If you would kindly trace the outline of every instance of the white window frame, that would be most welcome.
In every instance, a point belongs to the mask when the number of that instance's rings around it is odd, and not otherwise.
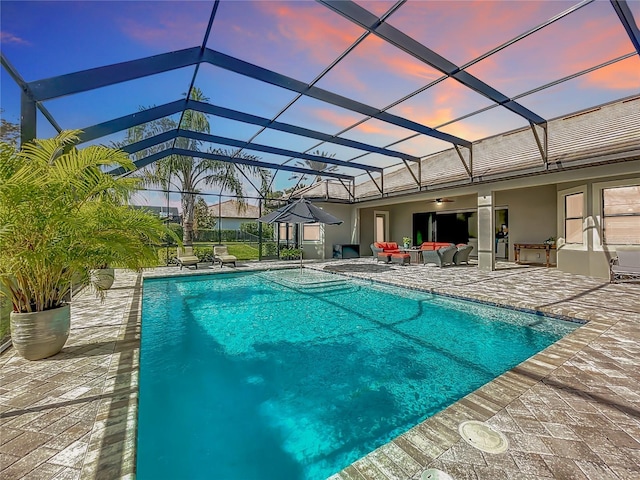
[[[603,231],[604,225],[603,218],[604,220],[603,208],[604,206],[603,191],[608,188],[625,187],[640,185],[640,177],[636,177],[634,178],[604,182],[597,182],[592,185],[592,192],[594,200],[594,216],[598,228],[596,229],[597,241],[594,241],[594,249],[601,251],[609,248],[607,247],[619,245],[621,244],[605,244]]]
[[[589,217],[588,202],[588,189],[586,184],[563,190],[557,192],[558,232],[562,232],[562,237],[557,240],[558,247],[562,246],[562,248],[573,250],[586,251],[589,245],[588,238],[589,229],[587,227]],[[582,243],[567,243],[565,228],[566,224],[565,209],[566,202],[565,197],[580,193],[583,193]]]
[[[576,192],[574,193],[568,193],[563,195],[563,216],[564,222],[563,229],[565,241],[566,244],[579,245],[584,243],[584,235],[580,235],[581,238],[579,242],[575,241],[569,242],[567,238],[567,220],[580,220],[580,224],[581,232],[584,233],[585,210],[586,198],[585,200],[586,194],[583,192]],[[582,195],[582,215],[579,217],[569,217],[567,214],[567,199],[570,197],[576,196],[578,195]]]

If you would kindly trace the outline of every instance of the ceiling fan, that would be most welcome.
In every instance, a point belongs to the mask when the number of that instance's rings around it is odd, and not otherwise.
[[[435,204],[440,205],[444,203],[454,202],[456,200],[445,198],[437,198],[435,199],[430,200],[427,202],[433,203],[437,203]]]

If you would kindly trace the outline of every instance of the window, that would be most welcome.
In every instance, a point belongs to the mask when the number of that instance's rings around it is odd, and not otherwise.
[[[303,224],[303,241],[320,241],[320,223],[314,223],[312,224]]]
[[[280,241],[293,240],[293,224],[279,223],[279,235]]]
[[[604,243],[611,244],[640,244],[640,185],[636,185],[603,189],[603,233]]]
[[[584,193],[581,192],[565,196],[565,243],[583,244],[583,231],[582,231],[584,207]]]

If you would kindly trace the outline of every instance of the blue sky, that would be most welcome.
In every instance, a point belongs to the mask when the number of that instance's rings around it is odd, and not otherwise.
[[[1,1],[0,38],[3,53],[27,82],[77,71],[201,45],[213,1],[45,1]],[[346,50],[365,31],[319,3],[309,1],[221,1],[207,47],[309,83]],[[635,51],[609,1],[596,1],[505,49],[469,67],[467,71],[509,96],[519,95],[541,85]],[[557,1],[446,2],[410,0],[388,18],[389,23],[460,66],[560,13],[577,2]],[[317,83],[319,87],[379,108],[383,108],[441,76],[436,70],[371,34]],[[183,98],[195,69],[191,67],[45,102],[46,107],[63,128],[84,128],[153,105],[158,105]],[[439,84],[389,109],[391,113],[472,141],[526,125],[527,121],[500,107],[464,120],[448,123],[492,102],[449,78]],[[640,92],[640,59],[636,56],[554,87],[520,98],[519,102],[545,118],[552,118]],[[273,119],[297,94],[205,64],[201,66],[196,83],[214,104]],[[405,141],[413,132],[373,119],[344,132],[342,136],[382,147],[400,141],[392,148],[422,157],[452,145],[424,136]],[[363,115],[305,97],[286,110],[277,121],[295,124],[334,135],[362,119]],[[315,147],[315,140],[268,130],[255,137],[255,142],[300,151]],[[19,117],[19,90],[3,68],[1,76],[3,118],[16,122]],[[260,128],[211,116],[212,133],[248,141]],[[318,148],[347,161],[364,152],[326,143]],[[383,14],[394,2],[382,1],[356,2],[377,15]],[[368,154],[356,161],[381,166],[397,162]],[[38,120],[38,137],[56,134],[43,117]],[[276,175],[276,188],[290,185],[288,171]],[[636,18],[640,18],[640,0],[627,2]],[[288,158],[256,153],[266,161],[281,163]],[[119,140],[120,134],[99,141]]]

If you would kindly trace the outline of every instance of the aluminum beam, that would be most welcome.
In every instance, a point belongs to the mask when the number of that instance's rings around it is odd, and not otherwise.
[[[299,152],[258,144],[246,142],[219,136],[181,129],[175,129],[145,139],[123,147],[122,150],[131,154],[174,139],[181,137],[226,145],[239,148],[257,151],[290,157],[305,159],[322,162],[329,164],[371,171],[382,172],[383,168],[350,162]],[[322,174],[322,171],[317,171],[318,174]]]
[[[151,108],[85,128],[80,136],[80,143],[86,142],[140,125],[149,122],[178,113],[186,109],[187,104],[187,100],[179,100],[174,102]]]
[[[26,93],[28,98],[33,99],[33,95],[26,82],[10,62],[3,52],[0,52],[0,63],[18,86],[21,90],[21,91]],[[59,134],[63,130],[53,117],[46,107],[40,103],[36,102],[36,107],[50,123]]]
[[[179,130],[179,136],[204,141],[218,143],[225,145],[284,156],[323,162],[329,164],[358,169],[382,172],[382,168],[363,164],[339,160],[331,158],[300,152],[259,144],[240,141],[224,137],[191,131]]]
[[[347,175],[331,172],[320,172],[310,169],[288,165],[282,165],[259,161],[221,155],[208,152],[203,152],[177,148],[171,148],[143,158],[134,162],[137,168],[141,168],[170,155],[174,155],[190,156],[196,158],[204,158],[226,162],[270,169],[277,169],[316,176],[318,175],[353,181],[355,177]],[[119,175],[125,173],[124,169],[119,168],[108,172],[114,175]]]
[[[465,140],[406,119],[384,112],[380,112],[378,109],[291,78],[210,49],[206,49],[202,52],[200,46],[174,52],[87,70],[36,81],[28,83],[36,101],[43,101],[128,81],[196,64],[204,61],[224,69],[267,83],[299,93],[368,116],[420,133],[452,143],[468,147],[472,144]]]
[[[344,138],[336,137],[331,135],[286,123],[274,121],[267,118],[241,112],[223,107],[216,106],[206,103],[189,100],[189,108],[198,111],[245,123],[261,126],[291,134],[312,138],[332,143],[383,155],[415,161],[420,161],[418,157],[401,152],[387,149]]]
[[[266,162],[233,157],[206,152],[201,152],[177,148],[171,149],[175,155],[190,156],[200,158],[204,158],[226,162],[262,168],[287,170],[293,172],[317,176],[318,175],[344,179],[352,181],[354,178],[353,176],[331,172],[318,172],[314,170],[290,165],[282,165]]]
[[[314,86],[310,86],[305,83],[275,72],[207,48],[204,55],[204,61],[221,68],[267,83],[314,98],[327,103],[399,126],[415,132],[424,134],[444,141],[468,147],[472,146],[471,142],[395,115],[385,112],[370,106]]]
[[[21,91],[21,106],[20,129],[20,145],[22,146],[36,138],[36,103],[25,91]]]
[[[457,80],[461,83],[531,122],[538,124],[545,124],[546,120],[518,103],[511,100],[507,97],[477,78],[462,70],[456,65],[389,24],[381,21],[374,15],[354,2],[342,0],[317,0],[322,4],[356,24],[377,35],[384,40],[443,73]],[[458,144],[470,148],[469,144]]]
[[[320,132],[280,122],[273,122],[269,119],[201,102],[190,100],[179,100],[111,120],[85,128],[80,137],[80,144],[92,140],[183,111],[184,109],[188,109],[254,125],[263,126],[276,130],[353,148],[392,157],[418,162],[420,158],[401,152],[378,147],[348,139],[336,137]]]
[[[640,55],[640,31],[635,20],[632,12],[627,4],[626,0],[610,0],[612,5],[631,40],[635,48],[636,52]]]
[[[105,66],[35,81],[28,83],[36,101],[48,100],[95,89],[193,65],[200,61],[201,48],[196,46],[191,48],[130,61]]]

